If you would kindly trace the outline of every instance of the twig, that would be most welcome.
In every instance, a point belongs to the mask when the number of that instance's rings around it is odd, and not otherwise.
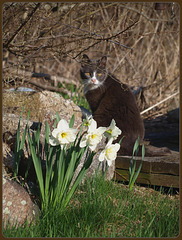
[[[71,59],[74,59],[78,57],[80,55],[85,51],[96,45],[102,41],[103,40],[98,40],[98,41],[91,45],[81,51],[74,57]]]
[[[136,21],[132,24],[123,30],[116,34],[110,37],[106,38],[94,39],[99,41],[97,41],[97,42],[89,46],[81,51],[74,57],[72,58],[74,59],[78,57],[80,55],[85,51],[89,49],[102,41],[108,41],[112,38],[116,37],[129,29],[133,26],[138,22],[138,20]],[[128,46],[127,48],[129,48]]]
[[[25,81],[42,89],[56,92],[60,92],[66,94],[68,94],[68,91],[66,89],[60,88],[55,87],[46,85],[45,84],[41,84],[32,80],[25,78],[27,79],[22,79]]]
[[[156,19],[148,17],[148,16],[141,11],[138,11],[138,10],[131,7],[126,6],[126,5],[121,4],[119,5],[127,9],[135,12],[141,15],[145,18],[150,21],[161,22],[173,22],[175,18],[174,16],[172,19]]]
[[[169,96],[161,101],[146,109],[140,113],[141,115],[154,108],[164,102],[168,100],[178,94],[179,94],[179,91]]]
[[[137,23],[140,22],[138,20],[136,21],[123,30],[118,33],[107,38],[103,38],[100,40],[104,40],[109,41],[109,40],[118,36],[126,31],[132,27]],[[98,40],[99,40],[99,39],[98,38]]]
[[[21,25],[16,31],[13,35],[7,42],[4,46],[4,47],[8,47],[8,46],[13,40],[20,31],[27,23],[31,18],[38,8],[39,8],[40,4],[39,2],[38,5],[37,3],[35,7],[30,14]]]
[[[33,73],[31,72],[19,69],[18,70],[13,68],[11,68],[11,73],[15,78],[15,76],[21,78],[30,78],[34,77],[39,78],[44,78],[48,80],[55,81],[56,79],[56,81],[61,83],[65,82],[71,84],[77,85],[76,81],[72,80],[74,79],[69,79],[62,77],[56,76],[52,76],[49,74],[40,73],[34,72]]]
[[[75,27],[67,24],[62,24],[64,25],[74,29],[76,29],[80,31],[85,32],[91,35],[92,36],[96,36],[101,38],[102,39],[101,40],[105,40],[110,42],[113,43],[114,43],[128,49],[133,49],[120,43],[112,40],[110,39],[109,38],[112,38],[112,35],[111,37],[107,38],[105,38],[101,35],[94,33],[96,32],[91,32],[86,30]],[[92,39],[97,40],[99,40],[101,39],[97,39],[96,39],[92,37]],[[115,35],[117,35],[121,34],[121,32],[119,33]],[[115,37],[114,35],[113,38],[114,37]]]
[[[58,27],[60,27],[61,20],[62,22],[64,18],[65,20],[66,16],[67,16],[77,7],[78,7],[80,3],[77,3],[71,7],[65,14],[65,15],[60,17],[59,21],[56,23],[45,33],[44,34],[43,36],[46,37],[44,36],[48,36],[49,33],[54,30]],[[38,36],[40,37],[37,39],[37,45],[40,40],[41,40],[42,36]]]
[[[98,9],[85,15],[77,18],[73,20],[75,21],[73,22],[77,21],[81,21],[80,20],[92,15],[100,11],[100,9]],[[102,8],[107,8],[115,5],[119,3],[115,2],[110,4],[109,4]]]

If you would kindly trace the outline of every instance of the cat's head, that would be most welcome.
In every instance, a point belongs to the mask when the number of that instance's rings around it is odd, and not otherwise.
[[[107,57],[105,56],[104,55],[101,59],[94,61],[89,59],[89,58],[85,53],[82,58],[80,72],[81,78],[83,82],[84,86],[84,93],[89,92],[87,91],[93,90],[103,85],[103,84],[107,77],[107,73],[106,68]]]

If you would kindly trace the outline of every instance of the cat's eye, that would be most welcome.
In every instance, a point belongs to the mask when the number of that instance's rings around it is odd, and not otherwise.
[[[98,73],[98,76],[101,76],[102,74],[103,73]]]
[[[90,76],[90,73],[88,72],[85,73],[86,76]]]

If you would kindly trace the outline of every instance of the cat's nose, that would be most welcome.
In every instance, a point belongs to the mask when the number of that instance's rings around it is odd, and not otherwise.
[[[91,82],[95,84],[96,82],[96,78],[91,78]]]

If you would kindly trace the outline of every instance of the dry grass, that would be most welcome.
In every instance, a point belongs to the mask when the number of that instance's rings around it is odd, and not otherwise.
[[[92,58],[97,58],[103,55],[108,55],[108,68],[112,72],[123,82],[128,84],[133,87],[143,86],[143,103],[140,107],[141,111],[153,105],[171,95],[179,90],[179,5],[176,3],[167,3],[165,10],[160,11],[154,10],[154,3],[47,3],[35,3],[4,3],[3,8],[3,59],[4,87],[10,87],[12,84],[23,85],[28,81],[32,81],[31,73],[35,72],[49,74],[52,79],[32,79],[38,83],[44,82],[44,84],[57,86],[57,82],[68,83],[72,83],[79,88],[81,84],[79,75],[80,59],[83,53],[87,54]],[[146,113],[146,116],[158,113],[156,112],[165,112],[170,104],[174,100],[173,98]],[[178,107],[179,95],[176,95],[175,100]]]

